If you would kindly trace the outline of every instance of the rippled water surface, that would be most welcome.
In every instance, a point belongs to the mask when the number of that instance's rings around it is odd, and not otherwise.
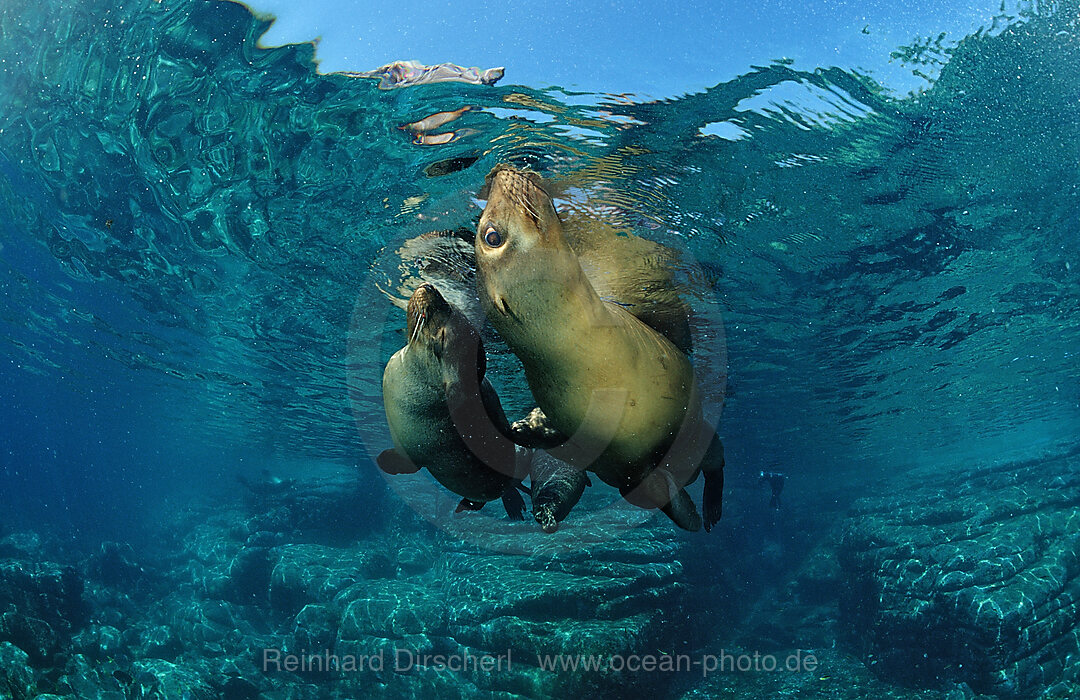
[[[801,72],[780,61],[694,94],[658,101],[503,84],[493,87],[446,84],[380,92],[373,80],[315,72],[311,44],[261,50],[256,43],[267,25],[236,3],[166,2],[3,4],[0,21],[0,363],[14,411],[8,476],[31,488],[26,466],[92,487],[95,480],[65,466],[92,451],[98,462],[121,458],[86,441],[126,445],[137,455],[123,469],[161,461],[178,473],[221,449],[360,461],[383,447],[380,365],[401,343],[402,315],[378,289],[393,287],[400,243],[427,230],[474,226],[484,174],[499,161],[531,166],[558,184],[563,205],[685,251],[696,264],[697,305],[709,312],[697,332],[728,352],[696,358],[716,399],[726,392],[722,431],[729,448],[729,477],[737,489],[770,464],[786,464],[820,484],[874,478],[900,469],[1033,455],[1075,438],[1080,422],[1080,171],[1080,44],[1074,3],[1040,7],[952,44],[916,39],[893,57],[937,78],[917,95],[896,96],[863,76],[836,69]],[[449,144],[426,144],[401,125],[464,106],[472,107],[436,133],[455,133]],[[495,379],[509,407],[526,409],[524,383],[508,370]],[[347,385],[350,345],[363,350],[353,358],[352,406]],[[504,347],[494,346],[494,362],[510,366]]]

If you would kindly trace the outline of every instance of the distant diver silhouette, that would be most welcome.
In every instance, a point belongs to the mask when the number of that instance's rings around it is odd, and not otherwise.
[[[779,472],[771,472],[761,471],[759,479],[759,482],[768,484],[771,490],[770,507],[777,510],[780,508],[780,495],[783,489],[786,475]]]

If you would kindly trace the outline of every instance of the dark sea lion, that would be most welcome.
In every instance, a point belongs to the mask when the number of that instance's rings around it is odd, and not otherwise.
[[[644,508],[658,507],[683,529],[698,530],[703,522],[684,487],[705,471],[704,523],[707,530],[720,519],[723,484],[723,446],[712,427],[703,419],[697,382],[687,356],[671,341],[617,303],[603,300],[589,280],[538,174],[503,165],[489,172],[484,188],[487,204],[479,222],[475,242],[479,293],[487,316],[524,367],[529,387],[552,427],[570,438],[565,446],[552,452],[577,468],[586,468],[620,491],[628,501]]]
[[[531,486],[530,490],[534,517],[546,533],[554,533],[558,528],[558,523],[565,519],[580,499],[586,486],[591,486],[591,482],[583,470],[553,457],[544,450],[564,444],[567,438],[552,427],[541,409],[537,406],[524,418],[511,424],[512,436],[515,442],[533,450],[530,471]]]
[[[580,499],[586,487],[592,484],[584,471],[559,460],[543,451],[537,450],[534,454],[530,468],[531,486],[531,496],[534,518],[545,532],[552,533],[558,529],[558,523],[564,520]]]
[[[383,374],[383,400],[394,449],[382,452],[376,460],[380,468],[388,474],[414,473],[424,466],[445,487],[464,498],[456,510],[475,510],[500,497],[510,518],[523,519],[526,507],[518,489],[528,467],[518,456],[516,445],[509,438],[510,428],[498,398],[485,376],[486,362],[482,341],[473,326],[431,284],[423,283],[411,295],[407,310],[407,345],[392,356]]]
[[[260,471],[260,480],[250,480],[242,474],[236,474],[237,480],[254,495],[262,497],[280,495],[293,489],[297,483],[293,478],[284,479],[271,473],[267,468]]]

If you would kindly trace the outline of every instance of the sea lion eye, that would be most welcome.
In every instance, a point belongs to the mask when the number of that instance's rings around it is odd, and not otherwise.
[[[493,226],[489,225],[486,230],[484,236],[484,241],[489,247],[496,248],[502,245],[503,239],[498,230]]]

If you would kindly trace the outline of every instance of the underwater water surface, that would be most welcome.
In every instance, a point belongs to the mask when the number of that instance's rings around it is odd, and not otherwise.
[[[1079,690],[1080,492],[1080,11],[1075,2],[1039,3],[963,38],[914,38],[892,60],[931,78],[921,90],[901,96],[856,71],[773,62],[697,92],[661,99],[514,84],[512,68],[497,86],[448,83],[381,91],[374,80],[315,70],[313,44],[259,48],[269,23],[233,2],[170,1],[0,5],[0,479],[0,628],[0,695],[121,693],[125,697],[274,697],[502,693],[501,697],[609,696],[643,684],[668,697],[976,697],[1072,697]],[[403,343],[404,314],[389,300],[411,264],[399,251],[404,242],[431,230],[475,229],[485,174],[501,162],[534,169],[559,187],[558,206],[683,251],[695,315],[695,364],[727,449],[726,515],[714,533],[685,534],[661,517],[617,529],[645,512],[610,507],[613,490],[594,489],[554,540],[481,513],[467,536],[448,512],[417,513],[394,489],[427,489],[420,481],[384,482],[371,459],[389,445],[380,386],[383,364]],[[722,649],[787,656],[812,650],[822,665],[813,672],[652,673],[543,669],[538,653],[717,657]],[[266,671],[259,649],[370,654],[386,648],[515,656],[514,670],[452,672],[424,663],[404,671]],[[532,406],[512,353],[495,338],[488,348],[492,379],[512,420]],[[761,471],[786,472],[783,509],[770,509]],[[402,127],[454,109],[461,115],[431,132]],[[278,481],[249,485],[265,467]]]

